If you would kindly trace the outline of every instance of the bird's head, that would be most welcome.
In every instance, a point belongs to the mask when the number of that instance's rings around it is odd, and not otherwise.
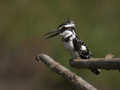
[[[59,35],[60,36],[63,38],[65,38],[76,33],[74,32],[75,28],[75,24],[72,20],[68,19],[70,20],[65,21],[63,24],[59,25],[57,29],[52,31],[45,34],[45,36],[48,36],[46,38],[48,39]]]

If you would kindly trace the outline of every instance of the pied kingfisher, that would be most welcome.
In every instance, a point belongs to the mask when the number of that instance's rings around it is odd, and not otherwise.
[[[72,57],[72,59],[74,59],[78,57],[80,57],[82,59],[90,59],[92,56],[92,54],[89,50],[84,41],[80,40],[78,36],[75,32],[75,24],[72,20],[68,20],[63,23],[64,24],[59,25],[57,29],[52,31],[45,34],[46,37],[47,35],[46,39],[48,39],[54,37],[58,35],[62,37],[62,41],[65,48],[68,50]],[[95,69],[97,68],[92,68],[91,71],[96,74],[96,75],[100,73],[99,70]]]

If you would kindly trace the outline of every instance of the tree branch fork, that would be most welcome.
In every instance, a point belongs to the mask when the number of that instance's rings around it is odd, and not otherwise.
[[[40,54],[35,57],[35,58],[37,62],[41,61],[42,62],[46,65],[48,66],[48,68],[55,72],[59,75],[68,80],[74,85],[77,87],[77,90],[99,90],[86,81],[84,79],[73,72],[71,71],[70,70],[59,63],[57,62],[49,56],[45,54]],[[84,68],[87,69],[95,68],[100,69],[104,69],[108,70],[113,69],[120,70],[120,58],[112,58],[112,55],[108,54],[110,55],[108,55],[104,58],[98,58],[84,59],[86,60],[82,59],[78,58],[79,59],[70,60],[70,65],[75,68],[82,69]]]

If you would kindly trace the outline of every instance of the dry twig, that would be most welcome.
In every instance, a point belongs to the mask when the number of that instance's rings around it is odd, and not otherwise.
[[[36,58],[37,61],[41,61],[45,64],[53,71],[60,75],[71,82],[72,84],[76,86],[78,90],[97,90],[97,89],[87,82],[80,77],[74,73],[72,72],[68,69],[57,62],[50,57],[44,54],[39,54],[41,55],[37,55]]]

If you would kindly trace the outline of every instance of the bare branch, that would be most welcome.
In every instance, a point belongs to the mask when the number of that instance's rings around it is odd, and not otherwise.
[[[78,59],[70,60],[70,64],[72,67],[79,68],[87,68],[88,69],[93,68],[104,69],[108,70],[113,69],[118,69],[119,71],[120,67],[120,58],[93,58],[89,59]]]
[[[87,82],[77,75],[69,70],[69,69],[66,68],[54,60],[50,57],[44,54],[39,54],[41,55],[36,56],[36,60],[39,61],[41,61],[45,64],[53,71],[60,75],[71,82],[72,84],[76,86],[78,90],[97,90],[97,89]]]

